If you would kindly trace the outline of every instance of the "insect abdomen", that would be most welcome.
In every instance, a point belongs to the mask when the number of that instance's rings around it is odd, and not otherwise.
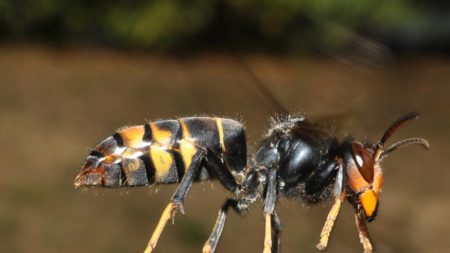
[[[104,172],[102,185],[111,187],[130,186],[136,186],[162,183],[167,184],[179,182],[189,165],[192,158],[195,153],[205,149],[221,157],[231,170],[240,171],[246,166],[246,149],[244,128],[241,123],[230,119],[206,117],[189,117],[176,120],[166,120],[151,122],[144,125],[128,127],[120,130],[115,134],[101,142],[89,156],[99,157],[100,163],[96,166],[104,168]],[[209,179],[211,174],[208,169],[202,168],[197,180]]]

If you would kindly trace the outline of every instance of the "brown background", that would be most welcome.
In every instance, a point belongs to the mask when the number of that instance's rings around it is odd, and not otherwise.
[[[246,122],[249,146],[253,148],[267,128],[273,111],[251,83],[252,79],[233,56],[225,54],[205,54],[183,59],[102,50],[76,49],[60,50],[37,47],[3,46],[0,50],[0,159],[1,163],[0,190],[0,252],[142,252],[161,212],[175,190],[174,186],[145,187],[130,189],[79,191],[71,184],[89,148],[123,125],[141,124],[145,121],[195,115],[213,115],[239,118]],[[378,252],[445,252],[450,248],[449,196],[449,131],[450,61],[437,58],[409,58],[372,65],[359,64],[349,59],[313,58],[292,59],[260,55],[246,55],[242,58],[281,102],[293,112],[304,113],[313,119],[332,118],[335,114],[341,132],[363,139],[376,141],[388,125],[401,114],[413,110],[421,112],[420,120],[406,126],[393,137],[397,140],[407,137],[426,137],[432,144],[428,152],[418,147],[411,147],[397,152],[384,161],[385,182],[378,219],[368,226]],[[193,186],[186,202],[186,216],[177,216],[175,226],[167,226],[155,252],[200,252],[214,222],[217,210],[227,195],[220,184],[208,182]],[[282,240],[283,252],[319,252],[314,248],[331,204],[327,203],[305,209],[298,200],[282,200],[276,208],[284,225]],[[241,218],[232,211],[217,252],[261,252],[263,243],[263,218],[260,204],[253,206],[249,215]],[[362,252],[355,227],[351,208],[346,203],[335,227],[327,252]]]

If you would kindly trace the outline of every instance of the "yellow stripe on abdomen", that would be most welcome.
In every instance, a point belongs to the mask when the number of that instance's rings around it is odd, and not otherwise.
[[[180,141],[180,154],[183,160],[185,172],[187,171],[192,162],[193,155],[194,156],[198,151],[197,147],[196,147],[191,138],[189,130],[183,119],[179,119],[180,124],[182,129],[182,138]]]
[[[171,169],[176,167],[175,161],[171,152],[172,139],[173,133],[168,129],[162,129],[154,122],[149,123],[152,133],[152,143],[149,148],[149,152],[150,158],[153,164],[155,172],[155,182],[161,182],[165,183],[169,174]]]
[[[148,145],[143,142],[143,138],[144,134],[145,131],[143,126],[133,126],[119,131],[120,136],[121,135],[123,142],[125,146],[137,149],[142,147],[146,145]]]
[[[152,140],[162,145],[163,146],[167,146],[171,144],[172,138],[173,133],[169,130],[163,129],[161,129],[153,122],[149,124],[152,131]]]
[[[153,143],[150,147],[150,159],[152,160],[154,168],[155,168],[155,181],[158,182],[163,182],[165,177],[169,174],[170,170],[171,169],[174,162],[172,154],[158,143]]]
[[[153,163],[153,164],[155,171],[155,181],[158,182],[163,182],[165,177],[169,174],[170,170],[171,169],[174,162],[174,160],[172,154],[165,148],[158,143],[153,143],[150,147],[150,157]]]
[[[221,151],[224,153],[226,153],[226,148],[224,142],[224,134],[222,120],[221,118],[215,118],[217,126],[219,137]]]

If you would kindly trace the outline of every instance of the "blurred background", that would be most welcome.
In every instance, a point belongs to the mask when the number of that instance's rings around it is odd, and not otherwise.
[[[450,246],[449,193],[450,170],[448,164],[450,130],[450,5],[448,1],[400,0],[365,1],[345,0],[290,0],[278,1],[196,0],[114,1],[0,0],[0,252],[109,252],[141,252],[174,190],[174,185],[111,190],[99,189],[83,191],[73,189],[73,181],[88,150],[121,126],[142,124],[146,121],[196,115],[214,115],[239,119],[246,123],[250,157],[260,137],[265,133],[276,110],[256,84],[259,79],[282,105],[292,112],[332,124],[342,136],[348,135],[375,142],[397,117],[408,111],[419,111],[423,117],[401,129],[393,138],[424,137],[430,141],[431,149],[426,151],[418,147],[403,148],[384,161],[385,184],[378,217],[369,227],[377,252],[446,252]],[[219,183],[207,182],[193,186],[185,204],[186,216],[178,215],[174,226],[167,226],[155,252],[199,252],[215,221],[217,211],[228,194]],[[299,200],[281,200],[276,210],[283,221],[282,252],[318,252],[315,247],[331,203],[304,208]],[[261,252],[263,244],[263,220],[261,205],[257,203],[245,218],[231,212],[217,252]],[[354,223],[352,209],[346,203],[335,226],[327,252],[362,252]]]

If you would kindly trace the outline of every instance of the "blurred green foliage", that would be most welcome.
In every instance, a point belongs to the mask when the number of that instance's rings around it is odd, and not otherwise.
[[[418,1],[410,0],[276,0],[157,0],[150,1],[100,0],[94,1],[86,0],[0,0],[0,35],[3,40],[16,39],[36,39],[51,42],[64,43],[76,41],[105,44],[111,46],[160,50],[190,50],[208,47],[220,48],[271,49],[292,52],[305,52],[318,47],[329,49],[347,44],[354,33],[377,34],[393,27],[423,19],[428,13],[428,8],[420,8]]]

